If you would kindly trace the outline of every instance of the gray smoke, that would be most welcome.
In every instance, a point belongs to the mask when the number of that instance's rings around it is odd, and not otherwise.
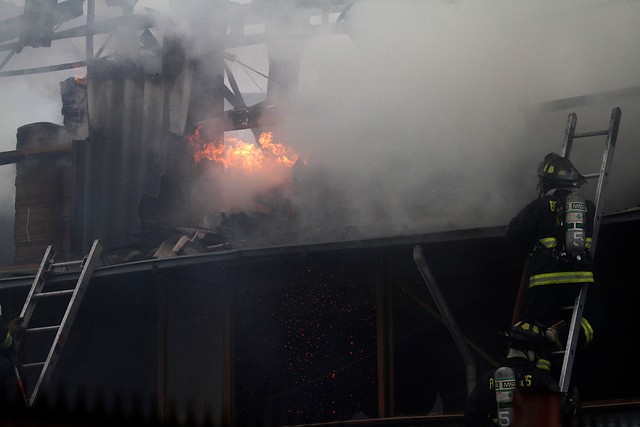
[[[495,0],[471,1],[361,0],[354,3],[345,17],[349,35],[321,36],[310,41],[303,50],[296,106],[278,128],[272,129],[277,140],[289,144],[309,160],[296,174],[295,204],[304,217],[304,226],[317,232],[356,230],[358,237],[476,227],[504,224],[527,201],[535,196],[535,168],[547,151],[559,150],[568,112],[578,112],[578,129],[584,131],[606,128],[612,107],[622,107],[622,121],[605,212],[636,206],[640,203],[637,166],[637,97],[602,98],[598,101],[550,112],[541,107],[550,101],[637,87],[640,58],[636,46],[640,36],[640,1],[569,0]],[[60,72],[40,76],[1,78],[3,120],[0,141],[2,151],[14,149],[16,127],[41,120],[61,123],[58,83],[73,74]],[[25,48],[14,68],[39,65],[82,58],[82,45],[62,52],[53,48]],[[148,7],[171,12],[176,21],[171,30],[189,36],[193,15],[179,13],[181,2],[139,1],[135,11]],[[242,91],[264,93],[268,81],[252,70],[234,62],[230,64]],[[239,61],[264,74],[268,73],[267,53],[263,45],[233,50]],[[12,214],[13,181],[11,167],[1,166],[3,214]],[[201,24],[192,42],[194,56],[201,52],[208,33]],[[281,38],[278,55],[287,56],[287,48],[300,49],[300,43]],[[234,203],[240,204],[244,189],[234,180]],[[590,158],[600,158],[601,143],[587,149]],[[246,190],[247,201],[255,196],[254,189]],[[292,30],[282,27],[282,36],[290,35]],[[580,155],[575,154],[577,166],[582,170]],[[279,0],[278,5],[296,4]],[[278,27],[270,36],[278,38]]]
[[[299,201],[307,215],[333,224],[321,224],[328,228],[354,225],[373,235],[404,232],[476,227],[505,224],[523,204],[535,196],[535,168],[547,151],[559,151],[568,112],[577,111],[579,132],[607,128],[612,107],[623,107],[623,118],[606,211],[632,206],[640,201],[634,160],[637,144],[631,132],[638,106],[626,99],[598,103],[586,108],[541,113],[541,106],[550,101],[636,86],[640,57],[633,46],[640,34],[634,20],[640,17],[639,2],[567,1],[490,1],[478,2],[361,1],[355,4],[347,17],[351,36],[317,38],[306,49],[301,74],[300,93],[305,106],[286,125],[297,148],[310,152],[309,172],[317,187],[330,187],[325,191],[311,191]],[[588,157],[601,160],[602,140],[587,147]],[[582,169],[582,162],[576,147],[576,164]]]

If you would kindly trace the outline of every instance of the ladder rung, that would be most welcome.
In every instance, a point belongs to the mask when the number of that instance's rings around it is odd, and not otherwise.
[[[55,330],[59,329],[61,325],[51,325],[53,326],[36,327],[27,329],[26,332],[39,332]]]
[[[84,259],[82,260],[68,261],[56,263],[52,263],[51,266],[54,268],[66,267],[71,266],[79,265],[83,263],[84,261]]]
[[[572,137],[577,138],[590,137],[597,136],[608,135],[608,129],[606,130],[593,131],[581,133],[577,133]]]
[[[592,178],[596,178],[600,176],[600,173],[592,173],[588,174],[584,174],[583,176],[588,179]]]
[[[74,289],[71,289],[67,290],[62,290],[58,291],[44,292],[32,295],[33,298],[40,298],[57,296],[74,294],[72,293],[76,290]]]
[[[24,368],[40,367],[44,366],[45,362],[33,362],[35,363],[30,363],[22,364],[21,366]]]
[[[564,306],[560,309],[565,310],[573,310],[575,306]]]

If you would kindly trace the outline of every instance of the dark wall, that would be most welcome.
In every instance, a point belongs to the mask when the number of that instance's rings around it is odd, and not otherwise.
[[[391,288],[394,353],[393,367],[395,399],[392,404],[395,415],[419,415],[463,411],[467,383],[463,361],[449,333],[441,321],[432,298],[413,260],[413,244],[342,250],[311,251],[273,257],[247,257],[242,263],[208,264],[141,273],[97,278],[90,284],[47,396],[48,401],[65,400],[81,407],[153,416],[161,390],[166,390],[165,412],[170,418],[195,424],[222,419],[225,318],[232,294],[234,413],[237,425],[281,425],[343,420],[378,416],[376,332],[376,287],[383,282]],[[497,333],[509,328],[523,263],[507,250],[502,238],[475,239],[423,244],[425,258],[451,311],[472,348],[480,374],[504,355],[505,348]],[[630,236],[638,235],[638,223],[603,224],[596,259],[604,311],[604,330],[596,330],[595,343],[579,351],[574,373],[583,401],[637,397],[637,374],[632,368],[634,311],[639,292],[632,277],[637,250]],[[1,296],[5,313],[18,313],[27,290],[3,290]]]

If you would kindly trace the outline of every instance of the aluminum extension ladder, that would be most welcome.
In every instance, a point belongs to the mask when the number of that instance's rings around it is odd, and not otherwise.
[[[607,129],[582,133],[576,133],[577,116],[574,112],[569,115],[560,155],[569,158],[575,139],[602,136],[606,136],[606,140],[601,165],[598,173],[584,174],[586,179],[598,178],[597,188],[593,201],[596,207],[592,234],[591,253],[594,257],[602,213],[602,196],[607,184],[617,137],[621,114],[620,108],[616,107],[612,110],[609,126]],[[584,284],[572,309],[571,321],[565,350],[560,352],[564,354],[559,381],[559,385],[562,392],[568,391],[573,364],[582,321],[582,316],[588,290],[588,284]]]
[[[32,407],[40,392],[47,384],[55,368],[85,291],[101,255],[102,249],[100,240],[95,240],[88,254],[82,260],[54,263],[55,251],[53,246],[48,246],[33,282],[20,315],[24,319],[22,324],[26,327],[25,334],[25,360],[22,364],[22,370],[27,378],[32,379],[37,378],[35,385],[23,384],[22,389],[26,405]],[[80,275],[74,287],[69,289],[53,289],[53,283],[46,283],[48,278],[52,278],[57,273],[65,273],[71,271],[79,271]],[[59,319],[61,312],[60,308],[66,303],[66,307],[58,324],[30,327],[30,323],[33,317],[37,324],[44,323],[50,324],[52,320],[47,314]],[[33,316],[38,302],[40,302],[38,313],[39,317]],[[57,319],[52,322],[57,323]]]

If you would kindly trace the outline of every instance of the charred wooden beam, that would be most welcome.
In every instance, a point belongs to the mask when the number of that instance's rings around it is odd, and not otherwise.
[[[118,32],[123,28],[127,28],[139,30],[143,30],[156,27],[159,21],[156,13],[148,12],[144,14],[127,15],[93,23],[91,26],[84,25],[62,31],[54,32],[51,36],[51,40],[57,40],[80,37],[84,37],[90,35],[102,34]],[[7,50],[12,50],[21,45],[17,43],[6,43],[0,46],[0,51]]]
[[[11,150],[13,151],[0,152],[0,165],[3,165],[16,163],[29,157],[33,157],[47,155],[70,152],[73,144],[69,143],[67,144],[61,144],[53,146],[48,146],[29,149]]]
[[[203,127],[206,129],[216,129],[224,131],[231,131],[256,128],[266,126],[273,126],[279,124],[281,120],[278,107],[274,105],[254,104],[256,105],[228,110],[224,112],[221,119],[214,119],[204,120],[196,123],[196,126]]]
[[[84,67],[87,65],[86,61],[78,61],[74,62],[48,66],[31,68],[30,69],[14,70],[10,71],[0,72],[0,77],[5,77],[23,75],[38,74],[50,72],[55,71],[65,70]]]
[[[48,24],[52,32],[53,26],[58,25],[82,15],[84,0],[68,0],[52,5],[46,4],[44,5],[34,4],[27,1],[25,5],[24,14],[6,19],[0,21],[0,41],[7,41],[16,38],[26,36],[25,32],[41,32],[44,23]]]

